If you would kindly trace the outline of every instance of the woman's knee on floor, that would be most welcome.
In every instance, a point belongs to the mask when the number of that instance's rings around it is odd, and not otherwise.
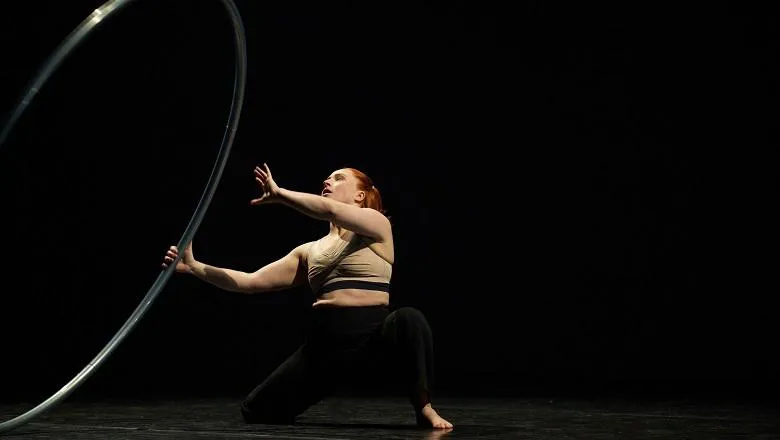
[[[245,423],[252,424],[293,424],[295,420],[296,416],[281,411],[273,406],[268,406],[263,408],[259,408],[249,405],[246,399],[241,406],[241,412]]]
[[[281,388],[276,383],[262,385],[257,388],[248,396],[244,400],[241,405],[241,413],[246,423],[277,424],[292,424],[298,416],[327,395],[326,386],[319,386],[306,381],[300,383]]]
[[[311,362],[304,347],[301,347],[273,372],[245,398],[241,405],[241,411],[245,421],[249,423],[288,424],[293,422],[295,418],[309,407],[324,397],[328,385],[317,378],[318,366]]]
[[[296,415],[290,411],[290,404],[284,391],[282,382],[273,376],[254,389],[243,401],[241,405],[241,412],[245,422],[250,423],[277,424],[288,424],[293,422]]]

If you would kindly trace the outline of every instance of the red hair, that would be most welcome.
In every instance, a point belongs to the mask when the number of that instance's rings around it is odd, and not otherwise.
[[[354,168],[344,168],[350,171],[357,180],[358,182],[357,186],[358,190],[364,191],[366,195],[362,201],[360,206],[370,208],[378,211],[383,214],[387,214],[384,209],[380,192],[373,182],[371,178],[361,171]]]

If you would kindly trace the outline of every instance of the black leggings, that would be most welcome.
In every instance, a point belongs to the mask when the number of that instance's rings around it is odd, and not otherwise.
[[[291,424],[298,415],[333,392],[339,383],[350,380],[356,369],[362,366],[371,366],[375,361],[385,362],[391,368],[381,371],[394,371],[398,373],[397,379],[403,383],[410,401],[418,413],[430,400],[430,389],[433,378],[433,344],[431,331],[427,321],[420,311],[406,306],[391,313],[385,306],[373,307],[351,307],[314,310],[311,326],[307,333],[306,342],[251,392],[243,402],[241,408],[246,423]]]

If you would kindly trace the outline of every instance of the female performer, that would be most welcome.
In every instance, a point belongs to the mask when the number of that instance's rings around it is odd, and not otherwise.
[[[379,191],[367,175],[353,168],[338,169],[326,179],[320,195],[292,191],[276,185],[268,165],[253,170],[262,195],[250,202],[254,206],[272,203],[285,205],[313,218],[331,223],[328,234],[317,240],[299,245],[282,258],[250,273],[207,265],[194,259],[191,242],[176,266],[176,272],[191,274],[224,290],[249,294],[287,289],[307,283],[317,296],[313,306],[313,322],[302,345],[245,398],[240,409],[246,423],[292,424],[297,416],[332,392],[336,385],[379,354],[389,360],[405,386],[419,425],[447,429],[453,426],[432,408],[430,387],[433,379],[433,347],[431,330],[423,314],[414,308],[404,307],[391,312],[389,308],[389,292],[394,256],[393,234],[390,221],[385,215]],[[178,256],[178,249],[173,245],[164,257],[163,268]]]

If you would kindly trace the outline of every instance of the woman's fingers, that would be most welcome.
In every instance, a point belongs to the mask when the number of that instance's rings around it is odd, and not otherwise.
[[[161,263],[162,268],[166,268],[170,265],[169,264],[173,263],[178,256],[178,251],[177,246],[170,246],[169,249],[164,256],[163,261],[162,265]]]
[[[163,267],[167,267],[167,264],[173,262],[174,260],[178,255],[177,249],[176,246],[171,246],[167,252],[166,253],[163,259],[164,263],[163,262]]]
[[[250,200],[250,205],[257,205],[262,203],[270,196],[269,191],[269,187],[271,178],[270,171],[265,163],[263,165],[265,169],[264,169],[259,166],[254,167],[254,173],[256,182],[260,185],[262,193],[260,197]]]

